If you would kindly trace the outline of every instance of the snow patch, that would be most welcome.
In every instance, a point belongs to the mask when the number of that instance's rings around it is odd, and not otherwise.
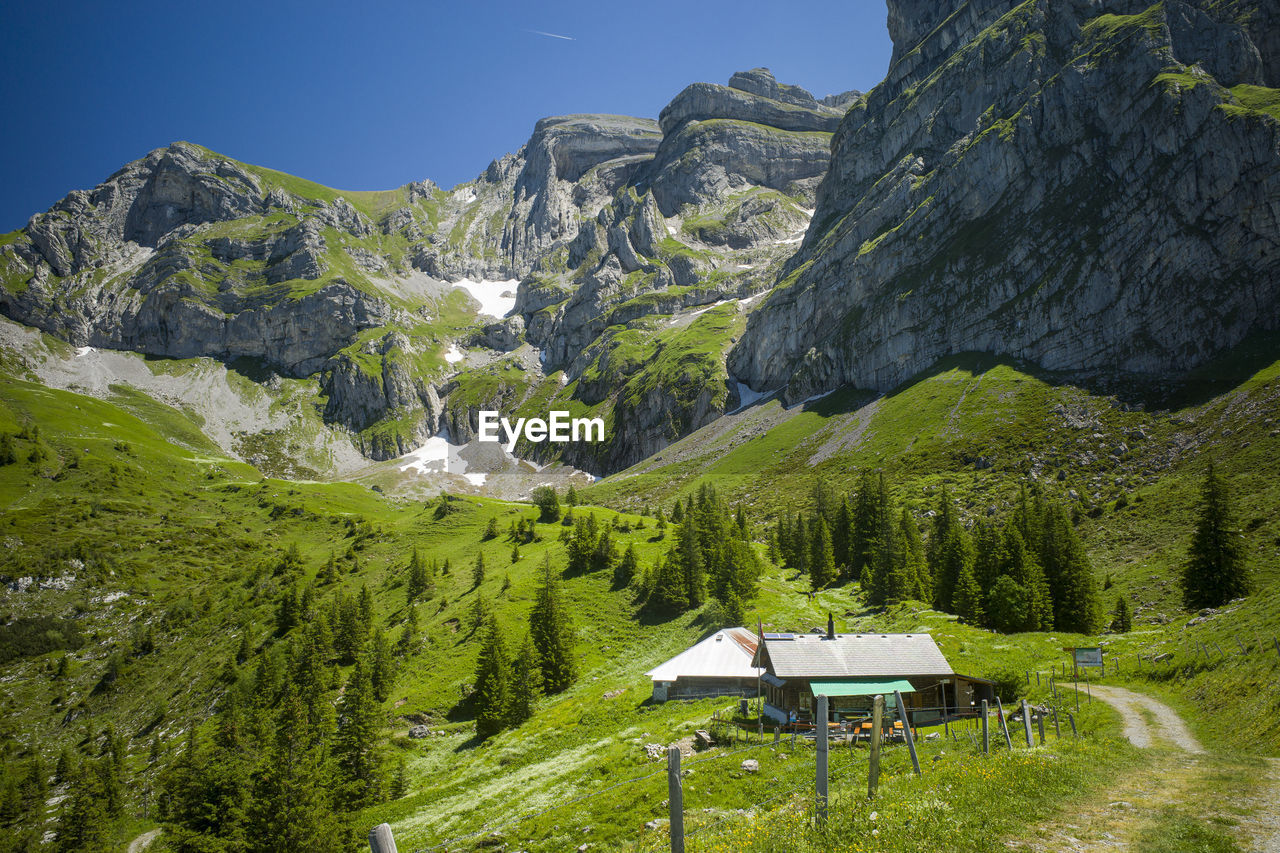
[[[518,279],[496,281],[462,279],[453,283],[454,287],[464,289],[482,305],[479,313],[493,316],[500,319],[504,318],[514,309],[516,298],[515,294],[519,283]]]
[[[757,392],[744,383],[735,380],[734,383],[740,402],[739,406],[727,414],[735,414],[751,406],[760,400],[772,396],[776,391]]]
[[[488,475],[485,473],[464,473],[463,476],[471,485],[478,487],[482,487],[485,483]]]
[[[474,187],[469,187],[461,199],[462,204],[466,205],[475,202],[477,199],[477,194]]]
[[[445,361],[452,364],[462,361],[465,357],[463,353],[459,349],[455,343],[451,343],[449,348],[444,354]]]
[[[831,389],[833,390],[820,394],[811,396],[800,402],[800,405],[804,405],[808,403],[820,400],[834,393],[836,389]]]
[[[455,446],[451,445],[443,432],[428,439],[423,446],[401,457],[398,461],[405,463],[397,467],[402,473],[415,468],[419,473],[440,472],[447,472],[451,449],[456,450]]]
[[[75,348],[75,355],[77,358],[86,356],[95,352],[94,348],[90,346],[83,346]]]
[[[744,306],[748,305],[752,302],[758,299],[765,294],[762,292],[753,295],[749,297],[744,298],[740,300],[740,304]]]

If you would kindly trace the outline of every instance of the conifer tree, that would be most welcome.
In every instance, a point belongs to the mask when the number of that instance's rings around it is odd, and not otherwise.
[[[1229,488],[1211,464],[1202,485],[1196,526],[1182,573],[1182,588],[1184,603],[1189,610],[1219,607],[1234,599],[1248,594],[1250,587],[1243,537],[1236,522]]]
[[[631,585],[639,573],[639,567],[638,556],[633,543],[629,543],[627,548],[621,560],[617,563],[614,574],[613,585],[616,590]]]
[[[415,607],[409,606],[407,615],[397,647],[398,653],[402,656],[408,656],[417,645],[418,619]]]
[[[1010,575],[1000,575],[987,594],[985,621],[992,628],[1003,633],[1013,633],[1024,629],[1027,622],[1027,614],[1030,608],[1027,590]]]
[[[660,557],[655,567],[652,588],[647,602],[649,607],[661,613],[672,614],[682,612],[689,607],[683,576],[678,559],[673,558],[672,552]]]
[[[919,528],[909,510],[904,506],[899,519],[899,542],[903,564],[903,575],[907,589],[898,597],[911,598],[923,602],[932,602],[932,584],[925,556],[925,551]]]
[[[274,741],[255,779],[249,822],[251,836],[270,840],[272,849],[284,853],[301,853],[332,848],[342,833],[332,798],[329,793],[333,770],[323,734],[310,723],[304,704],[292,689],[287,687],[278,710]]]
[[[541,694],[543,677],[540,661],[530,633],[526,633],[525,637],[511,664],[512,676],[512,694],[509,725],[518,726],[532,717],[537,700]]]
[[[812,589],[817,590],[823,589],[835,581],[835,566],[832,539],[825,518],[817,513],[811,526],[811,539],[809,564],[810,584]]]
[[[1113,618],[1111,624],[1111,630],[1117,633],[1129,633],[1132,629],[1132,613],[1126,596],[1122,595],[1118,597],[1113,614]]]
[[[685,523],[681,524],[673,560],[679,568],[684,588],[684,594],[690,608],[699,607],[706,599],[706,577],[701,544],[691,511],[685,510]]]
[[[530,615],[530,631],[542,671],[542,688],[546,694],[555,694],[561,692],[573,683],[576,676],[576,667],[573,656],[572,641],[572,632],[567,611],[562,600],[558,582],[552,569],[549,558],[545,558],[542,568],[541,580]]]
[[[472,589],[478,589],[485,579],[486,567],[483,552],[479,552],[477,556],[476,560],[473,566],[472,579]]]
[[[488,620],[484,641],[479,654],[474,681],[474,698],[477,734],[483,739],[499,733],[507,724],[511,717],[511,670],[497,617],[491,615]]]
[[[983,594],[974,576],[971,564],[965,563],[960,568],[954,593],[955,613],[970,624],[977,625],[982,624],[986,615],[983,600]]]
[[[395,662],[392,655],[390,646],[382,630],[374,631],[370,654],[369,672],[371,687],[374,699],[379,703],[384,702],[388,699],[393,689],[397,674]]]
[[[1084,547],[1065,509],[1061,505],[1051,504],[1043,510],[1043,532],[1041,536],[1041,559],[1054,610],[1053,625],[1057,630],[1088,634],[1096,631],[1101,623],[1102,607],[1096,577]]]
[[[360,808],[377,802],[381,795],[381,762],[379,730],[379,708],[372,679],[372,662],[362,656],[357,661],[339,703],[334,744],[334,753],[341,780],[339,788],[343,802],[351,807]]]

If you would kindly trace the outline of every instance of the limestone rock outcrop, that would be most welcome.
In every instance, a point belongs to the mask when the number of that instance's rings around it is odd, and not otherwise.
[[[833,138],[832,158],[804,244],[780,277],[780,285],[752,316],[728,363],[732,374],[758,389],[786,386],[784,398],[792,402],[847,384],[870,389],[890,389],[947,355],[971,350],[1004,354],[1054,370],[1162,374],[1187,371],[1258,331],[1280,326],[1280,278],[1272,254],[1280,236],[1280,117],[1263,86],[1273,75],[1274,14],[1259,7],[1251,18],[1211,2],[1031,2],[890,0],[889,28],[895,40],[894,63],[885,81],[852,107]]]

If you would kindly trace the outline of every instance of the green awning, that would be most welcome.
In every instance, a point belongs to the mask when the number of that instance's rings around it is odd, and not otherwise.
[[[891,697],[895,690],[906,693],[915,691],[907,680],[847,679],[812,679],[809,684],[813,695],[826,695],[830,697],[865,696],[882,694]]]

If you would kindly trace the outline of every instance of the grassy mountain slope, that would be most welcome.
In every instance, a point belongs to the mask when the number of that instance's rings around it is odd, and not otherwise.
[[[126,737],[138,797],[158,771],[145,760],[149,742],[158,734],[166,763],[180,748],[186,730],[209,716],[230,677],[247,678],[253,665],[228,667],[243,634],[256,654],[271,654],[276,603],[286,583],[312,581],[332,553],[341,567],[337,584],[317,587],[321,600],[368,586],[375,601],[375,625],[396,636],[406,616],[405,569],[413,549],[454,568],[416,608],[422,635],[385,707],[391,754],[407,758],[408,795],[360,815],[367,824],[390,820],[403,847],[439,843],[660,769],[643,756],[644,743],[669,743],[705,725],[716,702],[647,705],[646,670],[694,642],[706,630],[695,613],[667,621],[639,616],[629,593],[596,574],[565,579],[582,677],[567,693],[544,702],[533,721],[477,744],[459,688],[472,680],[477,644],[468,620],[478,593],[488,598],[514,644],[521,637],[543,555],[563,565],[562,525],[543,525],[514,565],[506,537],[481,541],[491,518],[501,532],[533,508],[479,497],[452,502],[457,511],[437,520],[433,504],[388,499],[355,484],[271,480],[220,452],[187,414],[130,390],[103,401],[9,377],[0,386],[0,432],[10,434],[17,461],[0,467],[4,575],[38,580],[4,597],[4,626],[40,615],[66,621],[77,636],[0,663],[7,690],[0,707],[7,761],[16,766],[38,749],[49,768],[64,744],[92,753],[107,725]],[[649,461],[587,490],[597,517],[650,566],[668,544],[634,511],[661,506],[705,481],[752,507],[758,537],[771,513],[802,502],[818,476],[841,490],[860,466],[884,467],[901,502],[923,516],[945,482],[967,518],[1005,511],[1028,473],[1078,508],[1079,527],[1099,575],[1112,577],[1105,604],[1124,591],[1138,609],[1134,633],[1102,640],[1121,661],[1119,680],[1170,698],[1210,745],[1273,754],[1280,748],[1272,684],[1280,657],[1265,648],[1278,623],[1276,489],[1268,473],[1276,457],[1280,367],[1267,343],[1215,368],[1219,386],[1171,389],[1164,408],[1135,408],[1116,397],[990,360],[961,358],[880,399],[839,393],[786,412],[767,401],[716,423]],[[806,630],[834,612],[840,629],[930,631],[958,671],[987,676],[1004,668],[1048,670],[1067,647],[1096,640],[1058,633],[998,636],[911,601],[882,612],[866,609],[855,589],[835,588],[806,597],[807,579],[771,566],[747,615],[769,627]],[[1186,627],[1174,580],[1189,535],[1200,472],[1211,457],[1234,487],[1258,591],[1243,602]],[[532,850],[632,842],[662,810],[662,777],[650,779],[507,829]],[[769,780],[804,776],[797,762],[767,766],[760,775],[718,773],[688,785],[703,824],[753,800]],[[1076,794],[1143,760],[1122,751],[1090,772]],[[1009,833],[1053,809],[1044,802],[1008,819]],[[280,574],[277,567],[294,544],[302,556],[301,575]],[[1139,674],[1130,667],[1134,653],[1173,655]],[[471,566],[482,551],[489,571],[478,592],[471,589]],[[412,720],[442,734],[414,741],[404,735]],[[1214,646],[1209,659],[1188,649],[1187,637]],[[1252,723],[1243,729],[1224,715],[1241,706]],[[41,810],[50,829],[58,806]],[[1250,651],[1235,654],[1237,635]]]

